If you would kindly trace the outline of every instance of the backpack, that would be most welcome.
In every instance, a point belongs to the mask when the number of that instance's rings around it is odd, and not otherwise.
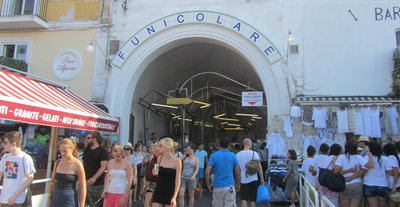
[[[153,175],[152,171],[154,167],[154,166],[157,162],[157,158],[155,155],[152,160],[149,161],[146,169],[145,176],[145,180],[151,182],[155,182],[157,181],[157,177]]]
[[[254,160],[254,156],[255,152],[253,151],[252,159],[248,162],[247,162],[245,166],[246,170],[246,177],[249,176],[253,175],[257,173],[259,169],[259,160]]]

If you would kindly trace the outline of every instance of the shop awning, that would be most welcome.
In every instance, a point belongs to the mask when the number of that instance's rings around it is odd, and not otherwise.
[[[294,100],[295,105],[296,104],[303,105],[330,105],[351,104],[386,104],[399,103],[400,99],[395,97],[389,96],[297,96]]]
[[[70,91],[68,88],[49,83],[15,73],[0,68],[0,119],[5,119],[34,124],[82,130],[90,130],[108,132],[118,132],[119,121],[108,114],[92,104]]]

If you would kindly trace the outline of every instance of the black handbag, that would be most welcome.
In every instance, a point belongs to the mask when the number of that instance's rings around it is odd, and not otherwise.
[[[335,174],[334,175],[333,170],[329,170],[329,166],[330,166],[332,162],[331,162],[326,169],[322,168],[319,169],[318,180],[320,185],[321,185],[327,188],[332,191],[337,192],[341,192],[345,190],[345,179],[343,175],[339,174]]]

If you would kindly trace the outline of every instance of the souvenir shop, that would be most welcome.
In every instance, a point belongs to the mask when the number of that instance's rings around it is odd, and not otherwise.
[[[268,135],[267,142],[269,161],[268,175],[272,178],[272,183],[283,188],[280,178],[286,174],[285,162],[288,149],[293,149],[297,152],[299,164],[307,157],[307,148],[311,145],[315,147],[317,154],[322,143],[327,143],[329,146],[335,143],[339,144],[344,148],[345,142],[349,140],[357,140],[359,136],[364,135],[383,143],[400,141],[400,135],[399,128],[400,124],[399,113],[400,108],[399,99],[387,96],[361,97],[296,97],[290,110],[290,115],[282,117],[275,116],[270,125],[270,129],[274,131]],[[278,199],[283,195],[275,190],[272,195]]]
[[[28,153],[32,155],[37,169],[35,179],[42,178],[49,178],[51,171],[51,164],[56,158],[58,141],[64,137],[73,137],[78,142],[86,136],[87,131],[93,130],[103,132],[108,135],[117,134],[119,123],[118,119],[114,118],[96,106],[86,101],[71,91],[67,87],[31,76],[26,73],[21,73],[10,68],[1,66],[0,71],[0,136],[9,131],[20,131],[23,136],[23,149]]]

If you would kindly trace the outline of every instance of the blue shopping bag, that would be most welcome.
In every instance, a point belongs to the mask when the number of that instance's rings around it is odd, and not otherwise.
[[[257,193],[256,203],[257,205],[266,204],[270,201],[270,195],[269,193],[267,184],[263,185],[258,186]]]

